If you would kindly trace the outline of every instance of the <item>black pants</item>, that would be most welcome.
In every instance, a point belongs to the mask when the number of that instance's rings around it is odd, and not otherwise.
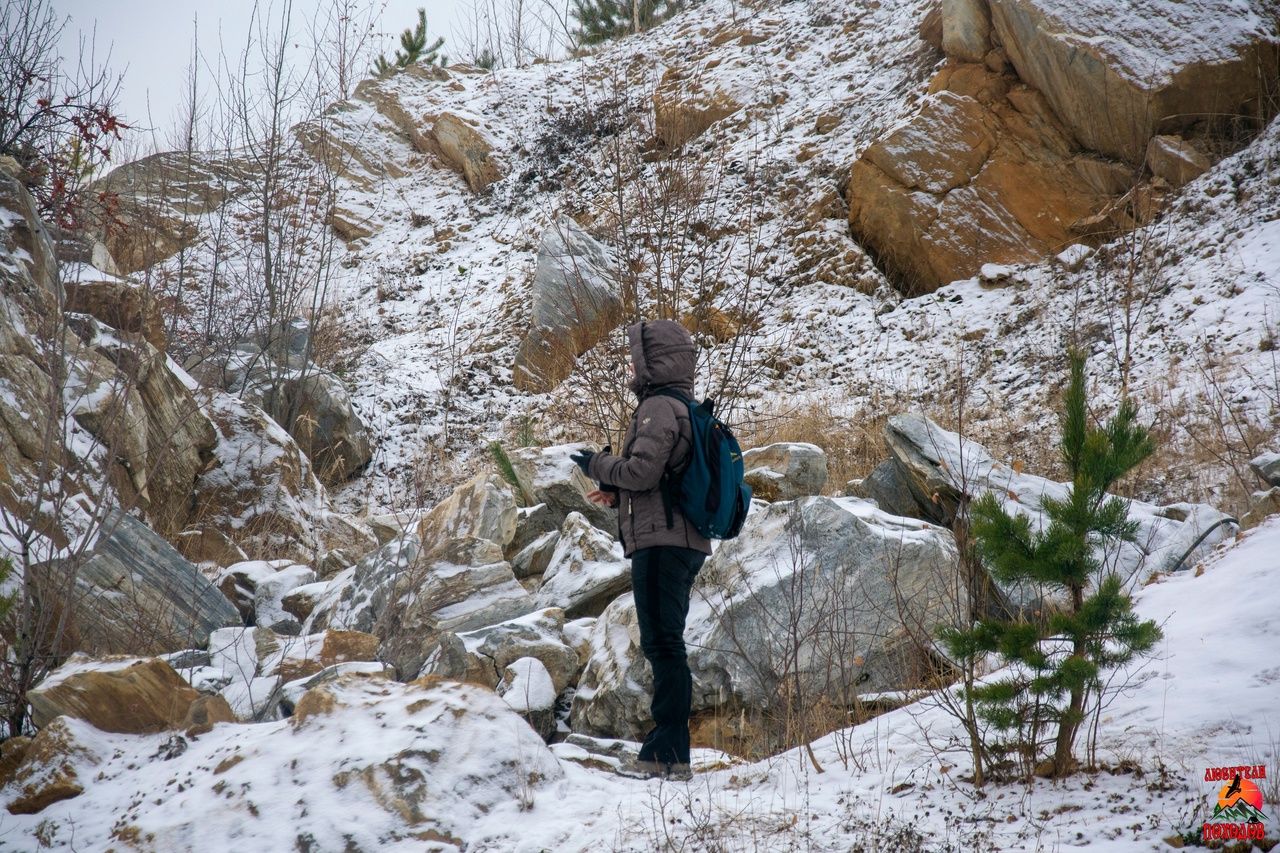
[[[692,682],[683,638],[692,584],[705,559],[703,553],[680,547],[658,546],[634,551],[631,560],[632,582],[643,652],[653,670],[653,694],[650,711],[656,727],[646,737],[639,754],[641,760],[663,763],[689,763],[690,737],[688,723],[691,707]]]

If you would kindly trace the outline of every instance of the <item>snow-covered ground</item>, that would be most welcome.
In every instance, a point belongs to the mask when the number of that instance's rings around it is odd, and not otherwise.
[[[695,155],[723,165],[706,212],[708,234],[733,224],[734,235],[711,239],[707,255],[727,279],[766,291],[761,329],[735,392],[773,413],[808,399],[851,419],[921,407],[951,427],[963,401],[965,430],[989,445],[1001,463],[1027,459],[1040,474],[1055,432],[1052,400],[1069,342],[1089,348],[1098,408],[1106,411],[1123,389],[1135,394],[1167,450],[1135,487],[1141,498],[1217,502],[1244,489],[1238,463],[1280,440],[1280,122],[1187,188],[1159,222],[1106,248],[950,285],[919,299],[898,298],[829,210],[841,174],[868,143],[916,110],[938,60],[915,35],[924,0],[886,0],[855,6],[822,0],[749,8],[728,0],[707,0],[668,24],[580,59],[488,74],[454,73],[447,83],[403,74],[384,83],[413,117],[454,112],[484,129],[511,172],[485,195],[473,196],[459,174],[432,165],[368,102],[336,114],[366,158],[395,167],[377,182],[345,184],[341,204],[377,227],[374,234],[338,250],[332,299],[352,349],[343,373],[378,446],[369,473],[337,494],[345,509],[378,513],[433,499],[528,415],[539,438],[599,440],[554,415],[566,397],[584,392],[582,376],[547,396],[513,390],[511,363],[531,316],[529,285],[541,233],[562,213],[601,223],[597,204],[608,185],[609,140],[588,139],[570,153],[558,188],[534,175],[537,141],[574,105],[603,102],[619,91],[646,109],[667,68],[692,65],[748,107],[708,131]],[[72,760],[87,790],[34,816],[0,815],[0,850],[462,850],[473,851],[720,850],[1152,850],[1203,821],[1222,784],[1202,781],[1208,767],[1266,764],[1271,835],[1280,834],[1280,583],[1280,520],[1273,519],[1197,567],[1139,589],[1136,610],[1165,629],[1160,654],[1129,675],[1098,721],[1098,773],[973,791],[961,728],[931,697],[754,765],[704,751],[688,784],[631,780],[613,774],[611,760],[569,743],[548,748],[496,697],[481,688],[348,677],[290,720],[219,727],[192,740],[105,734],[72,720],[67,727],[84,750]],[[196,271],[209,261],[197,251],[183,261]]]
[[[1105,769],[1060,781],[989,785],[981,796],[973,788],[961,728],[928,697],[811,745],[752,765],[704,751],[694,757],[700,770],[690,782],[643,781],[616,776],[609,760],[564,743],[548,749],[484,687],[428,683],[405,685],[357,678],[332,688],[336,709],[323,702],[300,703],[293,721],[223,725],[184,744],[165,736],[108,735],[71,720],[70,728],[86,752],[72,760],[88,790],[33,816],[0,815],[0,850],[44,849],[105,850],[275,851],[296,850],[638,851],[1061,850],[1125,851],[1166,849],[1164,839],[1201,826],[1225,783],[1204,781],[1206,768],[1265,765],[1269,836],[1280,833],[1280,585],[1274,583],[1280,550],[1280,519],[1273,519],[1194,568],[1144,587],[1135,597],[1138,615],[1161,623],[1165,638],[1156,656],[1124,677],[1099,720],[1097,759]]]

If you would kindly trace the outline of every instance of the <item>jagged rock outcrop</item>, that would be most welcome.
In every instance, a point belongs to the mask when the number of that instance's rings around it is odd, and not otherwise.
[[[473,536],[488,540],[501,547],[508,545],[515,536],[517,520],[517,507],[509,485],[495,474],[481,474],[454,490],[447,498],[424,515],[416,530],[424,543],[436,543],[462,536]]]
[[[1082,9],[1056,0],[944,0],[937,44],[953,58],[930,83],[930,94],[916,118],[869,146],[852,168],[847,194],[851,232],[870,250],[901,291],[914,296],[976,273],[984,263],[1011,264],[1039,262],[1072,244],[1132,228],[1148,220],[1161,203],[1161,187],[1184,185],[1211,166],[1208,141],[1227,115],[1249,116],[1259,130],[1276,110],[1259,81],[1276,79],[1280,32],[1260,16],[1241,15],[1231,0],[1196,0],[1184,7],[1153,2]],[[1188,24],[1192,21],[1223,20],[1223,27],[1206,29]]]
[[[216,210],[258,174],[251,162],[234,158],[223,158],[198,152],[191,154],[179,151],[160,153],[118,166],[88,189],[91,195],[107,194],[115,200],[111,211],[102,216],[94,232],[109,250],[121,274],[126,275],[146,269],[169,258],[195,242],[199,238],[198,217]]]
[[[105,517],[93,546],[81,558],[34,567],[42,591],[58,596],[59,601],[74,601],[76,626],[82,650],[103,654],[169,652],[205,643],[213,630],[242,623],[234,605],[173,547],[144,524],[116,509]],[[74,578],[76,594],[69,596],[67,588],[69,578]]]
[[[440,115],[433,124],[431,133],[445,162],[464,176],[472,192],[479,193],[504,177],[505,169],[493,150],[493,146],[477,128],[459,116],[447,112]]]
[[[1112,222],[1091,219],[1132,184],[1132,169],[1113,165],[1079,150],[1040,94],[1006,74],[995,74],[979,64],[944,67],[931,85],[933,92],[916,119],[872,144],[852,168],[847,193],[850,226],[855,236],[867,246],[903,292],[913,295],[929,292],[950,281],[975,275],[983,263],[1028,263],[1056,253]]]
[[[222,535],[246,551],[268,559],[288,559],[309,565],[321,553],[336,549],[363,555],[376,547],[376,539],[367,526],[329,511],[326,491],[313,472],[311,464],[292,437],[261,409],[230,394],[203,388],[195,394],[217,430],[218,443],[213,451],[214,465],[197,479],[193,496],[201,511],[198,522],[179,540],[190,559],[221,561],[227,556],[216,549]]]
[[[616,260],[610,249],[592,237],[571,219],[561,217],[542,234],[533,286],[533,325],[518,351],[513,369],[513,381],[518,388],[537,392],[550,391],[570,374],[578,357],[599,342],[621,319],[623,306]]]
[[[623,558],[623,547],[606,534],[593,526],[579,513],[571,512],[565,520],[534,600],[538,606],[561,608],[569,618],[598,615],[610,601],[629,589],[631,581],[630,562]]]
[[[1122,4],[1096,4],[1085,7],[1062,0],[1004,0],[990,5],[992,28],[1021,79],[1039,90],[1086,148],[1136,164],[1141,163],[1152,135],[1189,129],[1206,120],[1217,121],[1228,115],[1254,116],[1264,123],[1275,108],[1264,103],[1276,78],[1280,32],[1265,3],[1228,0],[1196,0],[1175,4],[1146,0]]]
[[[380,638],[382,659],[392,664],[403,677],[416,677],[444,631],[464,631],[496,624],[534,611],[534,602],[516,580],[498,545],[472,536],[447,539],[424,552],[421,538],[407,533],[372,554],[334,580],[330,591],[304,627],[305,633],[323,627],[369,632]]]
[[[1040,523],[1042,502],[1047,499],[1065,500],[1070,486],[1026,473],[996,461],[982,445],[941,428],[920,414],[891,416],[883,434],[899,475],[914,499],[913,515],[949,527],[962,500],[971,500],[989,492],[997,495],[1009,513],[1031,517],[1033,524]],[[1160,506],[1134,500],[1129,503],[1130,520],[1138,524],[1135,541],[1113,544],[1105,563],[1133,584],[1140,584],[1155,573],[1171,571],[1202,535],[1227,515],[1207,505],[1182,503]],[[1039,600],[1031,590],[1001,586],[1004,606],[1015,610]],[[1209,533],[1196,549],[1207,550],[1230,535],[1230,526],[1224,525]]]
[[[95,379],[124,400],[117,402],[113,397],[91,418],[79,413],[76,418],[111,448],[131,477],[116,479],[124,505],[139,505],[153,529],[170,539],[187,526],[198,511],[191,494],[198,476],[212,465],[217,438],[213,424],[201,410],[180,369],[150,343],[136,335],[126,335],[92,322],[73,324],[79,336],[112,366],[110,374],[99,373]]]
[[[64,459],[62,410],[50,410],[50,402],[62,399],[53,379],[54,368],[45,353],[40,341],[64,342],[63,351],[75,354],[79,349],[76,338],[57,324],[64,295],[52,241],[37,213],[35,203],[20,181],[0,169],[0,209],[6,212],[0,220],[0,383],[8,392],[0,395],[0,504],[17,518],[31,518],[36,528],[47,530],[53,538],[65,541],[61,518],[38,498],[42,486],[60,475]],[[80,485],[68,477],[60,488],[73,493],[81,490]],[[55,439],[52,456],[45,442],[52,435]],[[95,371],[91,364],[81,370],[84,374]]]
[[[68,312],[89,314],[113,329],[133,335],[140,335],[154,349],[162,351],[166,348],[166,336],[163,318],[156,300],[142,287],[126,280],[99,276],[87,276],[77,279],[64,281],[67,303],[64,309]]]

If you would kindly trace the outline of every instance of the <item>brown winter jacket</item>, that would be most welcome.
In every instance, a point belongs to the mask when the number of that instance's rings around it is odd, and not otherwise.
[[[620,455],[597,453],[590,459],[589,474],[603,485],[618,487],[619,532],[627,557],[637,550],[657,546],[677,546],[711,554],[710,542],[688,523],[673,498],[670,504],[672,526],[667,525],[667,508],[660,487],[664,470],[678,476],[688,465],[692,440],[692,425],[686,403],[655,392],[672,389],[693,400],[696,349],[688,332],[676,322],[663,320],[632,325],[627,332],[635,375],[629,386],[640,400],[627,431]]]

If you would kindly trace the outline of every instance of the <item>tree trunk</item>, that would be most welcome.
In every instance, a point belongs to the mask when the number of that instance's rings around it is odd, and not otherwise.
[[[1078,768],[1073,755],[1074,741],[1083,717],[1084,685],[1071,687],[1070,694],[1070,702],[1061,719],[1053,759],[1053,777],[1060,778],[1070,775]],[[1072,657],[1083,657],[1082,652],[1076,652]]]

